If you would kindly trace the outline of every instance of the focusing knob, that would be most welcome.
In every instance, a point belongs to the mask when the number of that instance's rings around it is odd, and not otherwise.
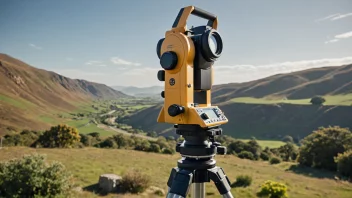
[[[185,110],[185,108],[176,104],[172,104],[174,105],[169,106],[168,110],[168,114],[173,117],[174,117],[184,112]]]
[[[227,151],[226,147],[224,146],[217,146],[217,154],[221,155],[225,155]]]
[[[175,68],[177,64],[177,54],[175,52],[169,51],[164,53],[163,53],[160,59],[160,63],[163,69],[164,68],[166,70],[171,70]]]
[[[159,70],[157,74],[158,80],[161,81],[165,81],[165,71],[163,70]]]

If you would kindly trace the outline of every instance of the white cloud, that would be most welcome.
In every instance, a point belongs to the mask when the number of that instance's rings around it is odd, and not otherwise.
[[[140,63],[132,62],[122,59],[118,57],[113,57],[110,59],[113,64],[120,65],[127,65],[134,66],[138,66],[142,65]]]
[[[334,43],[340,40],[336,39],[332,39],[327,41],[326,40],[325,44],[332,43]]]
[[[74,59],[70,57],[66,57],[65,60],[68,61],[72,61]]]
[[[336,13],[337,14],[333,14],[326,17],[320,18],[322,19],[317,19],[316,22],[319,22],[328,20],[333,21],[345,18],[351,16],[352,16],[352,13],[348,13],[344,14]]]
[[[344,39],[352,37],[352,31],[351,31],[349,32],[348,32],[341,34],[335,36],[335,38],[340,39]]]
[[[30,43],[29,46],[35,49],[40,50],[43,48],[41,47],[40,47],[34,44]]]
[[[233,82],[241,82],[254,80],[266,77],[280,73],[286,73],[308,69],[312,68],[316,68],[328,66],[339,66],[352,63],[352,56],[348,57],[338,58],[331,58],[312,60],[307,60],[287,62],[278,63],[261,65],[244,65],[222,66],[214,66],[214,83],[217,84]]]
[[[351,16],[352,16],[352,13],[349,13],[341,15],[339,14],[338,16],[334,16],[334,17],[330,19],[332,21],[345,18]]]
[[[328,41],[325,42],[325,44],[332,43],[336,42],[342,39],[346,39],[352,37],[352,31],[351,31],[349,32],[348,32],[337,35],[334,36],[334,39],[332,39]]]
[[[338,12],[337,14],[333,14],[326,17],[321,18],[316,20],[316,22],[324,21],[330,19],[334,17],[339,16]]]
[[[84,64],[89,65],[93,65],[100,64],[103,62],[101,61],[96,61],[92,60],[94,61],[89,61]]]

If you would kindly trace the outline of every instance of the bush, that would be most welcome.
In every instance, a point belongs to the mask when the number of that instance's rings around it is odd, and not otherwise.
[[[286,143],[285,145],[279,147],[278,150],[279,156],[285,161],[295,160],[297,156],[298,152],[294,144],[290,143]]]
[[[255,158],[253,154],[254,153],[252,153],[248,151],[243,151],[239,153],[238,156],[239,158],[244,159],[255,160]]]
[[[269,164],[277,164],[281,163],[281,159],[277,157],[272,157],[269,162],[271,163]]]
[[[26,155],[20,159],[13,159],[6,162],[0,163],[0,194],[6,197],[23,197],[46,196],[50,196],[65,195],[71,187],[71,183],[70,182],[71,176],[66,170],[64,166],[60,162],[55,162],[49,165],[45,163],[45,156],[41,155]]]
[[[341,154],[341,152],[335,159],[336,164],[337,162],[337,171],[342,175],[348,177],[352,182],[352,150],[350,150]]]
[[[302,165],[317,168],[328,169],[326,170],[337,171],[337,165],[334,159],[339,153],[343,153],[352,148],[352,135],[351,131],[347,128],[341,128],[337,126],[325,128],[321,127],[319,129],[303,139],[302,144],[299,151],[298,162]]]
[[[151,152],[160,153],[160,146],[158,144],[154,143],[153,142],[150,146],[149,151]]]
[[[324,103],[325,102],[326,102],[325,98],[324,98],[321,96],[313,96],[315,97],[311,98],[310,103],[314,105],[320,105]]]
[[[230,186],[233,187],[246,187],[251,185],[252,181],[252,177],[247,175],[239,175],[238,177],[237,175],[236,181]]]
[[[53,148],[57,147],[62,148],[69,148],[76,144],[76,143],[80,142],[80,136],[77,129],[69,126],[67,125],[60,125],[62,124],[55,126],[52,127],[41,135],[38,140],[38,143],[44,147],[49,148]]]
[[[151,178],[148,176],[143,174],[138,170],[132,170],[123,175],[122,178],[120,186],[121,190],[121,191],[127,193],[125,192],[136,193],[141,193],[145,191],[149,186],[151,181]]]
[[[294,141],[292,137],[288,135],[286,135],[283,139],[282,137],[282,141],[285,142],[293,143]]]
[[[110,137],[106,139],[98,145],[100,145],[100,148],[114,148],[112,149],[118,148],[118,144],[116,142],[114,138]]]
[[[270,159],[270,155],[269,154],[265,152],[261,152],[260,157],[262,160],[267,161]]]
[[[164,148],[162,151],[163,154],[174,154],[175,152],[175,150],[170,148]]]
[[[263,196],[271,198],[283,198],[288,197],[287,192],[287,187],[286,185],[281,183],[268,180],[269,181],[265,181],[261,186],[261,190],[258,192],[258,196],[263,197]]]

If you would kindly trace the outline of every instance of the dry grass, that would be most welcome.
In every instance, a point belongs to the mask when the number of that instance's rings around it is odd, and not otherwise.
[[[107,149],[88,148],[80,149],[36,149],[20,147],[13,147],[0,149],[0,161],[5,160],[35,152],[48,155],[48,160],[54,160],[61,161],[74,175],[76,184],[84,188],[96,184],[100,175],[106,173],[114,173],[120,175],[131,169],[139,169],[151,177],[151,185],[167,190],[166,182],[172,167],[176,166],[177,160],[181,158],[178,154],[172,155],[167,155],[141,152],[129,150]],[[290,163],[284,163],[276,165],[269,165],[268,162],[258,162],[240,159],[233,156],[216,156],[217,165],[223,167],[231,182],[239,175],[250,175],[253,179],[252,185],[246,188],[238,188],[232,189],[232,193],[237,197],[256,197],[256,193],[259,189],[259,185],[266,180],[273,180],[285,183],[288,187],[288,193],[290,198],[299,197],[330,197],[347,198],[352,197],[352,184],[345,182],[332,180],[333,174],[319,171],[312,172],[313,175],[321,178],[317,178],[298,174],[287,170],[294,164]],[[207,183],[206,186],[207,197],[220,197],[213,183]],[[98,197],[98,195],[88,191],[84,191],[80,193],[76,193],[76,197]],[[125,195],[122,197],[154,197],[144,193],[145,196],[139,195]],[[309,174],[310,169],[302,170],[296,168],[294,172],[301,172],[305,174]],[[113,198],[117,195],[109,195]]]

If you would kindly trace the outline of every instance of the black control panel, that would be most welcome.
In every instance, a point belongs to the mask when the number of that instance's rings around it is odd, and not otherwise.
[[[199,116],[203,119],[206,124],[209,124],[219,122],[227,121],[227,119],[226,117],[221,110],[217,107],[207,107],[201,108],[197,107],[196,110]]]

